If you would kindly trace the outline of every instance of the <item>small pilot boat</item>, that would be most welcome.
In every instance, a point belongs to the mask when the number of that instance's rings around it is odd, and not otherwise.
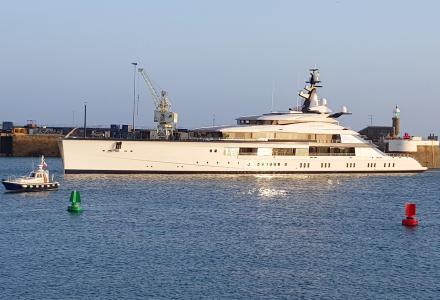
[[[43,155],[37,170],[31,171],[29,175],[16,178],[3,179],[2,183],[8,191],[25,192],[43,191],[56,190],[59,186],[59,182],[54,181],[54,179],[49,177],[49,170],[47,169],[47,165],[44,159]]]

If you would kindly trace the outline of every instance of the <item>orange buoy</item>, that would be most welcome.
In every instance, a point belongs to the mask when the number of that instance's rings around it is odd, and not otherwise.
[[[416,204],[414,203],[406,203],[405,206],[405,210],[406,218],[402,220],[402,225],[407,226],[414,226],[418,225],[418,221],[419,222],[416,217]]]

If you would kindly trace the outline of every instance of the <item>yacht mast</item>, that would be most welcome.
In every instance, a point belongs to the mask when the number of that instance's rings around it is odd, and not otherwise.
[[[299,96],[303,98],[304,98],[304,102],[302,106],[302,112],[305,113],[309,112],[311,104],[314,104],[311,106],[315,106],[318,105],[318,101],[317,88],[319,88],[323,86],[318,84],[321,83],[319,69],[315,68],[311,68],[313,69],[309,69],[310,73],[310,77],[308,81],[305,82],[309,84],[310,85],[306,85],[304,89],[299,92]]]

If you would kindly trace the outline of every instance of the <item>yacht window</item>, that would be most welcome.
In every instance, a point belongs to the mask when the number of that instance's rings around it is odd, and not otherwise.
[[[308,156],[309,154],[309,149],[305,148],[299,148],[295,149],[295,155],[298,156]]]
[[[307,167],[309,168],[310,167],[310,163],[307,163]]]
[[[116,142],[115,147],[116,151],[117,150],[121,149],[122,145],[122,142]]]
[[[272,156],[273,150],[272,152],[272,148],[258,148],[257,154],[260,156]]]
[[[329,169],[331,165],[330,164],[329,162],[328,165]]]
[[[312,147],[309,147],[310,156],[350,156],[355,154],[355,148],[353,147],[346,148],[334,147],[314,146],[310,146]]]
[[[235,156],[239,154],[239,148],[225,148],[224,151],[224,155],[229,156]]]
[[[321,168],[323,168],[323,165],[325,164],[321,163]]]
[[[271,132],[252,132],[251,134],[250,132],[251,138],[252,139],[270,139],[274,139],[274,137],[275,133]]]
[[[252,133],[248,132],[224,132],[223,134],[223,138],[228,139],[252,139]]]
[[[239,148],[239,155],[257,155],[258,149],[259,148]]]
[[[295,154],[295,148],[273,148],[272,151],[272,155],[277,156],[294,156]]]
[[[386,163],[384,163],[384,167],[386,167]]]
[[[33,177],[35,177],[35,173],[33,172],[31,172],[29,177],[35,178]]]
[[[394,162],[392,166],[395,167],[395,163]]]
[[[302,168],[302,163],[300,163],[299,167]]]

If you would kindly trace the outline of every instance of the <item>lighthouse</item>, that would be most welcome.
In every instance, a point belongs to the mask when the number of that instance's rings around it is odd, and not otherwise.
[[[397,104],[393,111],[392,125],[393,131],[393,136],[394,138],[399,136],[400,134],[400,110]]]

